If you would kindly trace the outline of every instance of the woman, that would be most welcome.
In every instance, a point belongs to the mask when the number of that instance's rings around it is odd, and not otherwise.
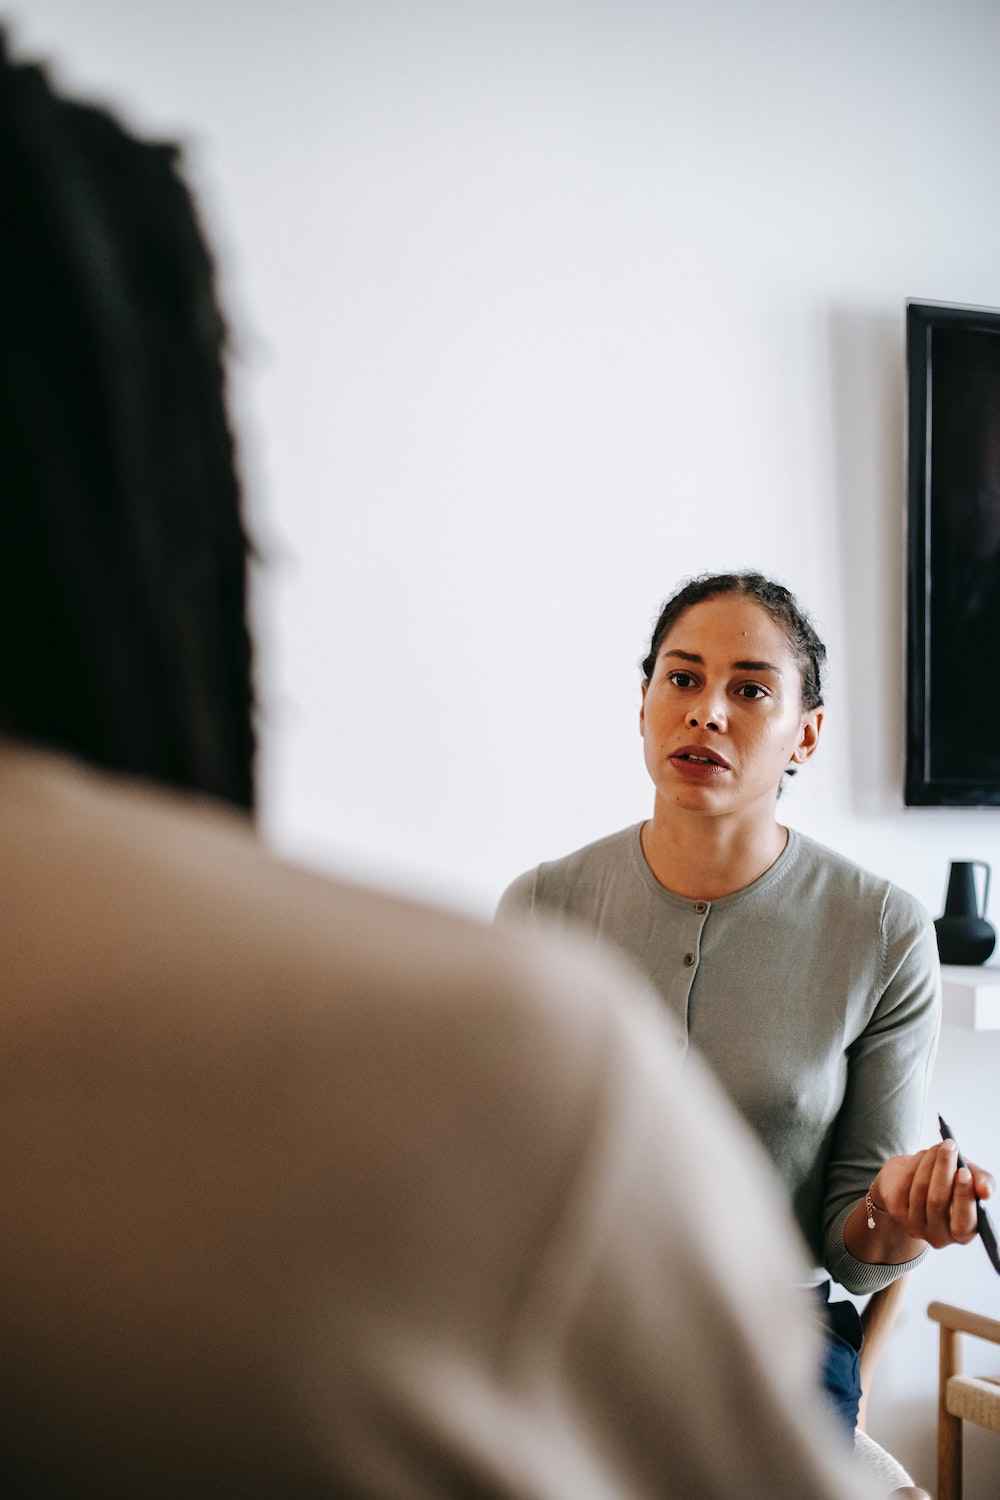
[[[916,900],[777,821],[777,802],[784,779],[815,753],[823,720],[821,682],[826,650],[790,592],[757,573],[704,576],[686,584],[662,608],[643,667],[640,731],[655,796],[652,818],[520,877],[504,892],[498,914],[556,913],[620,947],[652,981],[679,1026],[678,1045],[701,1050],[774,1160],[817,1268],[814,1279],[826,1302],[830,1277],[851,1292],[875,1291],[913,1267],[930,1247],[970,1241],[976,1231],[975,1192],[986,1198],[994,1185],[986,1172],[959,1168],[951,1141],[915,1153],[939,1024],[939,977],[933,927]],[[839,1301],[824,1314],[831,1332],[825,1382],[850,1427],[857,1420],[860,1329],[852,1303]]]

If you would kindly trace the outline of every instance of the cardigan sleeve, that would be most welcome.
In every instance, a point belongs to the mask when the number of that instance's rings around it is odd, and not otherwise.
[[[824,1260],[830,1275],[850,1292],[861,1293],[877,1290],[917,1264],[922,1258],[899,1265],[870,1264],[856,1259],[844,1246],[844,1225],[886,1159],[918,1150],[940,1023],[940,972],[933,923],[918,902],[890,886],[883,908],[876,1004],[866,1027],[847,1047],[847,1090],[836,1124],[833,1148],[828,1166],[823,1209]]]

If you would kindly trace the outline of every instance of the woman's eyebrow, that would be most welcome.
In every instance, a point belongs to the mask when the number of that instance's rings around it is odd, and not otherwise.
[[[739,670],[746,670],[771,673],[779,677],[782,675],[780,668],[773,664],[766,661],[752,661],[744,660],[733,662],[733,668]]]
[[[769,662],[761,660],[739,660],[732,663],[732,670],[769,672],[779,677],[782,675],[780,668]],[[664,649],[661,655],[665,657],[677,658],[691,663],[704,664],[704,658],[699,654],[686,651],[676,648]]]

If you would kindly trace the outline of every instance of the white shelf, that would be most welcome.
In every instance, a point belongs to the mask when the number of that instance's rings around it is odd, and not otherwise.
[[[972,966],[942,965],[942,1017],[946,1023],[978,1031],[1000,1030],[1000,963],[994,961],[986,965]]]

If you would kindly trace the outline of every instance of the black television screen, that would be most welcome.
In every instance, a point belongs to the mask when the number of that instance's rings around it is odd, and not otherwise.
[[[1000,806],[1000,310],[911,300],[907,304],[907,520],[906,740],[905,801],[909,806]]]

